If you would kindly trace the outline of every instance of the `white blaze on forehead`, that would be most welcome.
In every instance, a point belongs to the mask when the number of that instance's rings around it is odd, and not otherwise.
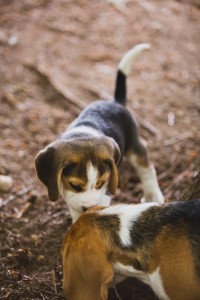
[[[132,242],[134,243],[135,242],[131,240],[130,232],[131,226],[132,226],[134,221],[136,221],[145,210],[152,206],[156,206],[159,204],[155,202],[151,202],[151,203],[138,204],[130,205],[125,204],[115,205],[112,206],[104,209],[98,212],[99,214],[108,215],[106,214],[112,215],[114,214],[119,216],[120,220],[120,227],[119,236],[124,246],[131,246]]]
[[[96,185],[96,183],[98,179],[98,169],[89,161],[87,164],[86,168],[87,172],[87,178],[88,180],[87,189],[94,189]]]

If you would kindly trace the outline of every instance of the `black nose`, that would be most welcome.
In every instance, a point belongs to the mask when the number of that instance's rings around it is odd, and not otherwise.
[[[84,212],[89,208],[84,207],[82,207],[82,211]]]

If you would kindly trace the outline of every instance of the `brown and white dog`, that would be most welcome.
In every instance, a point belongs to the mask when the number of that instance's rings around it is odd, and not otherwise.
[[[128,156],[131,162],[137,171],[143,185],[145,201],[149,202],[154,201],[163,203],[163,196],[159,187],[155,170],[152,164],[149,162],[146,149],[139,137],[138,132],[137,125],[131,114],[124,106],[126,102],[126,77],[129,73],[133,63],[138,54],[145,49],[149,48],[149,44],[139,44],[125,54],[119,64],[116,82],[114,101],[106,101],[104,100],[96,101],[84,109],[78,117],[60,137],[54,142],[50,144],[43,150],[38,153],[35,162],[37,174],[39,178],[47,188],[49,197],[52,201],[56,201],[61,193],[66,201],[73,220],[75,221],[85,209],[96,205],[109,206],[110,202],[110,194],[115,194],[118,184],[118,176],[117,165],[124,155]]]
[[[176,202],[167,204],[149,203],[130,205],[114,205],[107,208],[103,208],[99,207],[90,209],[81,215],[79,219],[70,227],[65,237],[62,250],[63,264],[63,284],[65,295],[68,300],[104,300],[108,299],[108,288],[114,284],[128,277],[135,277],[147,284],[151,287],[160,300],[200,300],[200,200],[195,200],[186,202]]]

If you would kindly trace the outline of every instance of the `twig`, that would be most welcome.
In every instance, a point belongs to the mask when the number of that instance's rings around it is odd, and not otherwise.
[[[85,81],[81,83],[81,85],[83,89],[84,89],[92,94],[92,96],[98,99],[105,99],[109,101],[109,100],[113,100],[113,97],[109,94],[105,92],[101,89],[96,86],[92,85]]]
[[[181,134],[171,138],[171,139],[165,141],[163,145],[160,146],[165,147],[171,146],[171,145],[182,141],[191,137],[192,133],[190,132],[185,132],[181,133]]]
[[[178,161],[177,163],[173,165],[169,168],[159,175],[158,176],[158,180],[163,180],[165,178],[176,169],[179,163]]]
[[[135,112],[134,111],[133,117],[135,114],[136,119],[137,119],[139,124],[141,124],[139,125],[148,131],[148,132],[155,136],[159,136],[160,135],[160,131],[149,122],[145,120]]]
[[[55,271],[53,268],[52,273],[52,278],[54,290],[57,295],[57,293],[56,280]]]
[[[8,299],[9,297],[12,293],[13,292],[7,292],[6,295],[2,296],[1,300],[2,299]]]
[[[33,288],[33,289],[39,292],[47,293],[55,296],[56,295],[55,292],[53,292],[46,290],[41,289],[34,287]],[[57,293],[57,295],[58,295],[58,294]]]
[[[122,300],[119,295],[117,290],[115,286],[113,286],[113,288],[115,292],[118,299],[118,300]]]
[[[42,225],[45,225],[52,220],[62,215],[66,215],[67,218],[71,218],[70,213],[65,210],[61,211],[60,211],[52,215],[43,222]]]
[[[44,297],[41,291],[40,294],[43,300],[47,300],[46,299],[45,295]]]
[[[20,191],[15,195],[10,197],[1,204],[1,207],[5,206],[16,199],[18,197],[22,196],[27,193],[33,188],[31,187],[27,187],[25,188]]]
[[[73,106],[73,108],[72,109],[75,114],[77,114],[86,107],[87,103],[77,97],[73,94],[67,89],[63,86],[60,80],[53,76],[49,73],[47,71],[43,65],[25,64],[26,67],[34,71],[38,74],[50,84],[58,94],[65,98],[68,103],[69,104]]]
[[[191,138],[192,140],[192,133],[190,132],[185,132],[181,134],[171,138],[167,140],[162,144],[161,144],[158,146],[153,146],[152,145],[151,150],[156,150],[161,148],[159,147],[167,147],[173,145],[173,144],[181,142],[186,139]]]
[[[31,202],[27,202],[17,214],[16,217],[16,219],[20,219],[27,211],[32,204]]]

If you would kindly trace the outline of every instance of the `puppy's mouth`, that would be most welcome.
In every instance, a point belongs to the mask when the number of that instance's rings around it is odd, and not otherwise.
[[[86,207],[82,207],[84,206],[81,207],[83,213],[84,212],[86,211],[90,208]]]
[[[94,206],[86,207],[82,207],[82,212],[85,212],[89,210],[89,211],[95,207],[97,207],[97,205],[92,205]]]

